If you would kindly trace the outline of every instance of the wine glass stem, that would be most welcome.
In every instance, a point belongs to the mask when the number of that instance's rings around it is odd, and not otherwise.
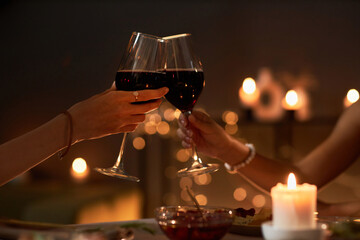
[[[195,143],[192,143],[192,156],[194,161],[199,163],[202,164],[202,162],[200,158],[198,157]],[[191,115],[192,111],[190,110],[188,111],[187,111],[184,113],[187,118]],[[189,120],[188,119],[188,124],[190,124]]]
[[[116,163],[114,164],[114,168],[118,168],[123,169],[123,163],[122,158],[124,150],[125,143],[127,134],[126,131],[123,136],[123,137],[119,153]]]

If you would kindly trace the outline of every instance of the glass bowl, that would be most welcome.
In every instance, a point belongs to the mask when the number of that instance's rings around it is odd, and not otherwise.
[[[194,206],[164,206],[155,209],[155,217],[160,227],[167,237],[172,240],[188,239],[189,240],[215,240],[220,239],[227,233],[233,222],[234,215],[232,209],[217,207],[200,206],[200,211]]]

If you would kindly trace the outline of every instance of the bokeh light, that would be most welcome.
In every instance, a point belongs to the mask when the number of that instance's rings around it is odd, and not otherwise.
[[[79,174],[84,173],[87,169],[87,165],[86,161],[82,158],[77,158],[73,161],[72,166],[73,171]]]
[[[354,103],[359,100],[359,92],[355,89],[350,89],[347,93],[347,98],[350,103]]]
[[[144,149],[145,145],[146,145],[145,140],[141,137],[137,137],[133,139],[133,147],[138,150]]]
[[[159,122],[159,123],[156,128],[158,133],[161,135],[165,135],[169,133],[170,129],[170,127],[168,123],[164,121],[163,121]]]
[[[179,109],[176,109],[174,113],[175,118],[178,119],[179,119],[181,112]]]
[[[264,196],[260,194],[255,196],[254,196],[252,200],[252,204],[256,207],[260,208],[264,206],[266,202],[266,200]]]
[[[176,154],[176,159],[181,162],[186,162],[189,158],[191,155],[190,156],[190,151],[187,149],[180,149]]]
[[[237,133],[238,131],[238,127],[235,123],[235,125],[226,124],[225,126],[225,130],[228,134],[233,135]]]
[[[155,126],[154,122],[148,121],[150,122],[146,122],[144,128],[144,130],[147,134],[152,135],[156,133],[157,132],[156,125]]]
[[[298,94],[293,90],[289,90],[286,94],[285,99],[286,103],[291,106],[295,106],[298,102]]]
[[[238,121],[238,114],[234,112],[230,111],[226,111],[223,115],[223,118],[224,122],[230,125],[233,125],[237,123]]]
[[[192,201],[186,189],[183,189],[180,194],[182,200],[187,201]]]
[[[204,174],[200,175],[194,177],[194,182],[198,185],[207,185],[211,183],[212,179],[211,175],[207,173],[208,174]]]
[[[238,201],[243,201],[247,196],[247,192],[244,188],[238,187],[240,188],[236,188],[233,194],[234,199]]]
[[[192,179],[189,177],[182,177],[180,180],[179,185],[181,189],[186,189],[187,186],[190,189],[192,187],[193,183]]]
[[[252,78],[246,78],[243,82],[242,87],[244,92],[248,94],[251,94],[255,92],[256,90],[256,83],[254,79]]]
[[[207,197],[203,194],[199,194],[195,196],[196,200],[198,201],[199,205],[207,205],[208,199],[207,201]]]
[[[165,110],[163,114],[165,119],[165,120],[170,121],[171,121],[175,120],[176,116],[175,118],[175,110],[171,108],[169,108]]]

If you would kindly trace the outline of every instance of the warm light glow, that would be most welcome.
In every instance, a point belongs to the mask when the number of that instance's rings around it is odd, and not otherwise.
[[[176,159],[181,162],[185,162],[189,159],[190,155],[190,151],[187,149],[180,149],[176,154]]]
[[[146,144],[145,145],[145,140],[141,137],[137,137],[133,139],[133,147],[138,150],[144,149],[144,148]]]
[[[297,91],[291,90],[289,90],[286,94],[285,99],[286,103],[291,106],[295,106],[298,102],[298,96],[296,92]]]
[[[156,124],[160,123],[162,119],[161,120],[161,116],[157,113],[152,113],[154,114],[149,114],[149,121],[154,123]]]
[[[154,122],[148,121],[150,122],[146,122],[144,128],[144,130],[146,133],[151,135],[156,133],[157,129],[156,131],[156,124],[155,126]]]
[[[355,222],[359,222],[360,224],[360,219],[354,219]]]
[[[195,183],[199,185],[206,185],[210,184],[212,179],[211,175],[207,173],[208,174],[204,174],[196,176],[194,178]]]
[[[183,189],[180,194],[181,199],[185,201],[192,201],[186,189]]]
[[[179,184],[181,189],[186,189],[186,187],[191,188],[193,183],[191,178],[189,177],[182,177],[180,180]]]
[[[206,196],[203,194],[199,194],[195,196],[196,200],[198,201],[199,205],[206,205],[208,201]]]
[[[347,93],[347,94],[344,100],[344,106],[347,107],[351,106],[351,105],[359,100],[359,92],[355,89],[350,89]]]
[[[290,173],[288,177],[288,181],[287,186],[288,189],[296,189],[296,179],[294,173]]]
[[[354,103],[359,100],[359,92],[355,89],[350,89],[347,94],[347,99],[350,101],[348,102]]]
[[[70,171],[73,178],[78,181],[80,180],[81,181],[85,179],[88,175],[89,174],[89,170],[88,170],[86,161],[82,158],[75,158],[72,164],[71,171]]]
[[[161,135],[165,135],[169,133],[170,129],[170,127],[168,123],[164,121],[161,121],[157,126],[156,128],[158,133]]]
[[[254,79],[250,78],[247,78],[243,81],[242,86],[239,90],[239,97],[243,105],[247,107],[253,107],[258,101],[260,95],[259,91],[256,87],[256,84]]]
[[[264,206],[266,202],[266,200],[264,196],[260,194],[253,197],[255,198],[252,199],[252,203],[255,207],[260,208]]]
[[[225,130],[228,134],[233,135],[237,133],[238,131],[238,127],[235,123],[235,125],[231,125],[227,124],[225,126]]]
[[[175,118],[175,111],[171,108],[169,108],[165,110],[163,114],[164,114],[164,116],[165,120],[169,121],[173,121]]]
[[[233,125],[237,123],[238,121],[238,115],[234,112],[230,111],[227,111],[223,114],[223,118],[224,122],[230,125]]]
[[[243,201],[247,196],[247,191],[243,188],[240,187],[236,189],[235,190],[233,194],[234,199],[238,201]]]
[[[80,174],[84,173],[87,169],[87,165],[85,160],[82,158],[77,158],[73,161],[72,165],[72,169],[77,173]]]
[[[181,112],[179,109],[176,109],[174,113],[175,118],[178,119],[179,119]]]
[[[255,93],[256,89],[256,84],[254,79],[250,78],[246,78],[243,82],[242,87],[245,93],[247,94],[251,94]]]

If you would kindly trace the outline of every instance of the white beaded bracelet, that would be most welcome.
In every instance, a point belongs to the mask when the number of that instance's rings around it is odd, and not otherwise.
[[[225,168],[230,172],[235,172],[239,169],[244,167],[250,163],[252,161],[256,154],[256,151],[254,145],[250,143],[247,143],[244,145],[248,147],[250,152],[249,153],[248,157],[243,161],[237,164],[232,166],[227,163],[224,164]]]

